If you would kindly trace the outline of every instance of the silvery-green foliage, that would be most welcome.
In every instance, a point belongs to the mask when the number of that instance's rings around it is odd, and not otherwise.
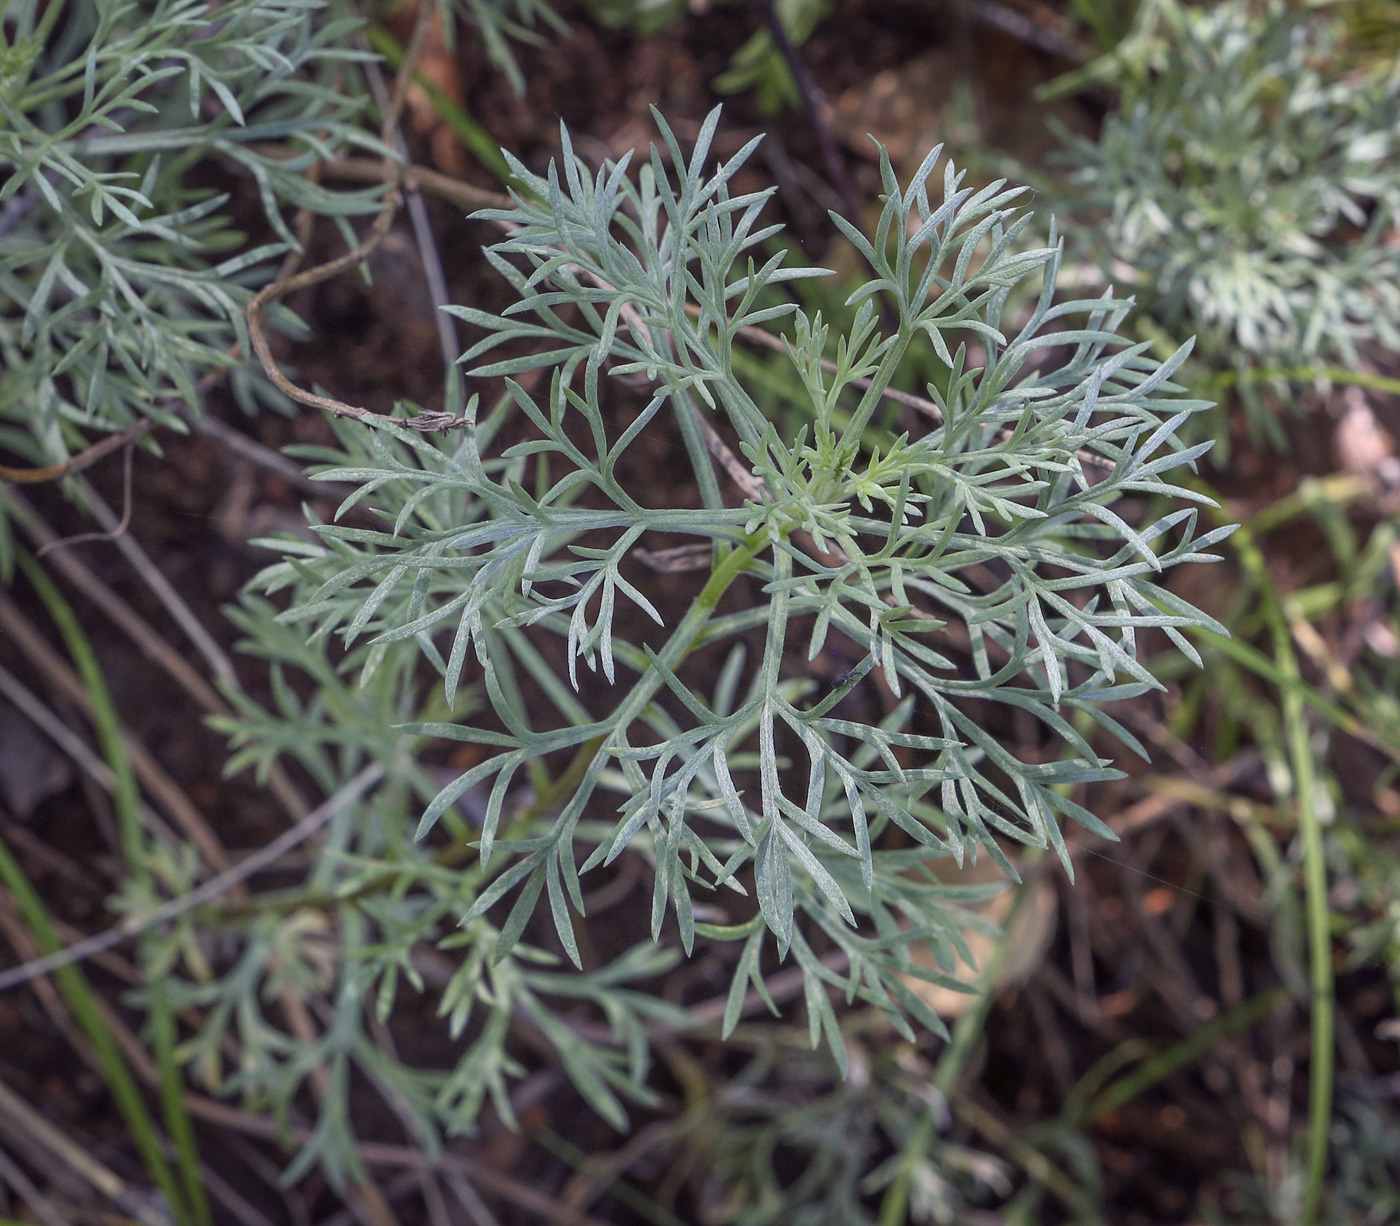
[[[1107,831],[1070,791],[1116,774],[1086,739],[1094,723],[1137,748],[1104,707],[1157,684],[1138,658],[1142,633],[1161,630],[1194,659],[1183,629],[1218,625],[1155,583],[1166,566],[1205,559],[1223,530],[1197,535],[1197,495],[1169,480],[1207,448],[1176,446],[1173,433],[1203,405],[1170,382],[1188,347],[1163,364],[1118,334],[1130,304],[1111,297],[1055,302],[1059,247],[1026,250],[1016,188],[971,188],[932,154],[905,186],[883,158],[884,208],[871,238],[836,220],[872,267],[848,334],[837,337],[782,297],[783,282],[822,273],[764,254],[778,228],[759,219],[772,190],[736,191],[735,181],[758,141],[710,169],[716,111],[688,159],[663,123],[666,145],[633,175],[627,159],[592,174],[569,146],[544,178],[511,164],[535,198],[487,215],[509,231],[488,253],[519,299],[506,313],[451,308],[485,334],[462,359],[473,378],[508,378],[498,410],[449,442],[392,427],[344,426],[348,449],[320,475],[360,486],[350,500],[383,526],[326,525],[258,582],[291,598],[278,623],[318,644],[336,634],[372,687],[390,663],[422,658],[439,675],[448,708],[472,694],[471,711],[403,720],[401,736],[461,743],[475,762],[427,802],[418,835],[472,812],[473,867],[448,908],[469,944],[489,933],[493,948],[472,965],[477,985],[511,967],[537,909],[547,912],[560,950],[579,965],[584,873],[632,853],[652,873],[652,937],[672,912],[687,954],[698,940],[733,944],[727,1031],[773,952],[802,969],[811,1036],[846,1058],[828,988],[879,1007],[908,1036],[908,1016],[943,1029],[905,977],[952,981],[911,961],[908,945],[925,941],[950,972],[968,920],[925,863],[982,849],[1006,864],[999,838],[1054,848],[1069,867],[1060,821]],[[730,360],[741,331],[784,324],[794,372],[810,403],[810,428],[782,438],[758,410]],[[927,430],[872,446],[870,424],[891,378],[915,346],[930,346],[945,368]],[[656,430],[676,440],[675,504],[647,506],[622,478],[629,447]],[[657,548],[689,544],[702,560],[686,611],[668,619],[648,591]],[[1011,753],[988,723],[1007,708],[1021,711],[1061,747],[1028,762]],[[833,684],[817,684],[801,664],[839,646],[855,664]],[[741,461],[717,465],[710,447],[719,433],[735,440]],[[888,714],[872,720],[859,695],[888,694]],[[630,423],[610,405],[649,388]]]
[[[1317,1220],[1331,1226],[1386,1226],[1400,1219],[1400,1127],[1388,1103],[1373,1091],[1360,1093],[1343,1091],[1338,1098],[1331,1129],[1336,1169]],[[1298,1219],[1305,1180],[1302,1155],[1294,1147],[1284,1177],[1270,1184],[1258,1173],[1233,1173],[1226,1178],[1226,1191],[1218,1202],[1211,1201],[1202,1206],[1204,1220],[1212,1225],[1226,1222],[1248,1226],[1268,1226]]]
[[[1400,70],[1349,72],[1336,13],[1274,3],[1189,6],[1174,0],[1154,0],[1142,7],[1137,30],[1105,63],[1110,82],[1121,91],[1120,108],[1105,119],[1099,141],[1066,137],[1075,164],[1075,207],[1085,208],[1085,256],[1131,286],[1149,315],[1172,337],[1198,334],[1204,356],[1219,368],[1339,361],[1354,366],[1360,346],[1374,341],[1395,349],[1400,337],[1400,250],[1386,240],[1400,214]],[[1091,214],[1108,216],[1101,229],[1089,223]]]
[[[727,70],[715,78],[714,85],[719,94],[730,94],[753,90],[761,111],[767,115],[776,114],[786,107],[801,106],[801,94],[787,62],[767,26],[763,25],[734,52]],[[773,0],[776,14],[793,45],[801,47],[821,22],[830,14],[830,0]]]
[[[976,1207],[1004,1203],[1015,1186],[1004,1159],[947,1136],[951,1119],[948,1105],[934,1085],[934,1070],[907,1046],[896,1055],[874,1035],[859,1077],[842,1078],[829,1059],[763,1043],[724,1085],[705,1098],[676,1131],[675,1147],[691,1177],[701,1221],[729,1226],[869,1226],[887,1220],[884,1205],[902,1199],[906,1215],[893,1220],[940,1226],[975,1220]]]
[[[246,345],[241,314],[254,289],[273,275],[276,257],[298,244],[288,224],[291,210],[305,207],[339,222],[352,243],[347,219],[379,208],[379,190],[334,192],[308,179],[307,167],[352,145],[380,151],[363,127],[366,107],[351,38],[360,21],[346,0],[117,0],[68,4],[13,0],[0,15],[0,436],[7,451],[46,465],[84,447],[87,433],[121,429],[144,417],[174,424],[177,404],[197,405],[199,375],[223,364],[235,339]],[[251,248],[229,212],[229,196],[197,185],[191,172],[211,160],[254,185],[272,241]],[[249,405],[253,383],[240,373],[234,387]]]
[[[513,1041],[523,1028],[554,1065],[564,1068],[588,1103],[618,1129],[627,1127],[623,1099],[651,1104],[647,1026],[686,1026],[684,1012],[634,987],[670,969],[678,954],[643,941],[590,973],[559,973],[554,955],[521,941],[499,959],[500,929],[483,917],[461,925],[488,878],[470,849],[478,831],[462,809],[443,815],[446,844],[433,849],[413,838],[417,816],[441,786],[419,759],[423,741],[396,730],[405,720],[471,716],[480,704],[460,698],[454,709],[416,671],[416,652],[359,647],[340,654],[325,634],[311,637],[253,592],[232,614],[250,650],[270,663],[273,699],[266,708],[238,690],[226,691],[234,713],[213,721],[234,743],[228,770],[295,762],[326,793],[336,792],[370,764],[384,772],[373,794],[336,812],[303,881],[249,902],[207,909],[167,935],[162,960],[175,971],[168,988],[176,1005],[200,1010],[204,1022],[180,1049],[194,1082],[286,1120],[312,1075],[323,1069],[313,1131],[286,1174],[292,1180],[318,1163],[336,1182],[359,1168],[350,1105],[352,1077],[366,1081],[393,1105],[418,1140],[431,1151],[443,1132],[471,1132],[484,1106],[513,1125],[509,1082],[528,1071]],[[419,953],[425,942],[444,950],[447,971],[431,983],[443,1042],[460,1046],[454,1066],[421,1068],[387,1054],[372,1028],[393,1018],[396,1004],[428,989]],[[320,1016],[316,1042],[303,1043],[286,1028],[285,1007],[289,996]],[[363,460],[372,455],[363,430],[338,423],[347,454]],[[605,1027],[582,1032],[570,1018],[579,1009],[596,1010]],[[421,1018],[415,1022],[419,1049],[432,1041]],[[227,1065],[228,1039],[236,1039],[237,1065]]]
[[[525,94],[525,79],[511,44],[517,42],[538,45],[544,41],[540,28],[544,27],[558,34],[566,33],[568,27],[548,0],[460,0],[459,6],[474,27],[492,61],[506,76],[518,95]],[[450,20],[444,22],[442,28],[450,35],[453,27]],[[445,9],[450,9],[452,0],[440,0]]]
[[[730,23],[747,25],[755,31],[734,50],[726,69],[714,78],[711,85],[718,94],[752,93],[762,113],[768,116],[801,104],[801,95],[785,56],[775,44],[762,6],[738,3],[733,0],[719,0],[715,8],[731,10]],[[594,19],[609,25],[631,27],[644,35],[655,34],[683,16],[687,10],[686,0],[584,0]],[[832,11],[830,0],[774,0],[775,12],[793,45],[800,48]]]

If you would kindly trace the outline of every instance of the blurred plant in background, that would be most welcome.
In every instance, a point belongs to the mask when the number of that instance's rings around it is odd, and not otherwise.
[[[1393,351],[1400,340],[1400,249],[1393,232],[1400,209],[1400,65],[1383,60],[1371,71],[1348,67],[1339,52],[1344,30],[1338,10],[1233,1],[1206,7],[1154,0],[1142,5],[1134,31],[1077,82],[1093,78],[1118,90],[1118,109],[1106,116],[1098,140],[1064,134],[1075,169],[1073,194],[1060,206],[1073,211],[1075,250],[1133,291],[1152,323],[1167,337],[1199,336],[1198,360],[1239,380],[1255,427],[1282,438],[1250,392],[1256,377],[1308,380],[1324,376],[1330,363],[1354,372],[1372,343]]]
[[[359,22],[352,4],[290,0],[233,0],[216,11],[181,0],[88,4],[21,0],[4,6],[0,90],[6,122],[0,133],[0,164],[10,171],[0,190],[0,434],[7,450],[40,465],[59,462],[86,446],[88,432],[120,431],[143,419],[178,428],[180,411],[199,408],[198,378],[209,370],[227,370],[246,410],[278,398],[229,352],[235,342],[247,350],[243,311],[260,281],[272,278],[277,256],[302,249],[283,211],[303,208],[341,223],[380,208],[380,190],[331,191],[307,176],[310,165],[347,148],[380,149],[363,125],[369,103],[351,41]],[[270,241],[252,248],[228,207],[230,195],[200,186],[194,170],[210,160],[254,181]],[[282,156],[268,155],[270,141],[281,141]]]
[[[1389,6],[1072,1],[1039,53],[1077,29],[1107,54],[1067,80],[1118,91],[1099,140],[1069,139],[1079,194],[1062,203],[1076,286],[1126,282],[1138,300],[1068,294],[1058,240],[1038,241],[1008,190],[914,156],[865,165],[869,229],[841,219],[828,278],[760,216],[770,191],[751,143],[711,166],[704,148],[730,136],[696,114],[639,168],[604,161],[600,130],[542,174],[506,159],[460,98],[424,91],[467,148],[521,194],[485,217],[507,232],[473,276],[502,279],[518,301],[498,314],[463,294],[457,317],[486,333],[463,358],[469,377],[511,383],[435,438],[403,418],[332,423],[333,441],[294,454],[351,495],[280,551],[229,615],[268,679],[256,698],[223,669],[229,771],[295,779],[327,800],[306,857],[277,861],[278,889],[203,897],[214,863],[143,817],[113,716],[102,740],[126,840],[111,907],[142,932],[143,990],[174,1172],[135,1090],[102,1065],[151,1176],[181,1226],[207,1219],[183,1088],[234,1096],[295,1151],[288,1177],[368,1187],[365,1120],[403,1130],[419,1157],[478,1152],[446,1137],[513,1128],[577,1168],[564,1201],[613,1192],[645,1218],[675,1226],[677,1205],[708,1225],[1099,1222],[1114,1111],[1150,1095],[1268,1016],[1274,1056],[1291,1070],[1307,1044],[1278,979],[1313,1010],[1309,1142],[1288,1110],[1272,1133],[1227,1093],[1251,1168],[1202,1210],[1225,1222],[1390,1223],[1400,1218],[1388,1082],[1357,1073],[1391,1021],[1353,1037],[1332,1113],[1332,967],[1400,1000],[1394,507],[1371,472],[1315,481],[1251,516],[1212,586],[1159,572],[1227,538],[1197,441],[1241,406],[1258,431],[1281,435],[1260,390],[1372,379],[1399,327],[1396,21]],[[78,454],[103,432],[183,425],[222,370],[245,410],[287,403],[240,354],[247,303],[308,242],[299,222],[329,221],[352,249],[384,190],[333,191],[317,177],[348,152],[382,159],[359,9],[346,3],[18,0],[0,18],[0,444],[36,466]],[[967,991],[949,1043],[929,989],[958,994],[974,941],[984,990],[1018,930],[997,937],[979,909],[989,890],[944,872],[975,849],[1036,874],[1042,847],[1070,865],[1104,827],[1140,804],[1181,818],[1176,856],[1137,861],[1160,888],[1132,926],[1083,872],[1074,971],[1059,1112],[998,1082],[1008,1013]],[[768,116],[803,98],[771,21],[795,44],[851,12],[826,0],[717,8],[744,36],[710,90],[749,91]],[[468,29],[519,95],[562,18],[542,0],[426,0],[447,57]],[[589,0],[593,17],[654,35],[702,16],[678,0]],[[632,484],[658,432],[695,498]],[[0,871],[42,950],[59,941],[7,850]],[[553,1085],[588,1140],[537,1129],[528,1104]],[[1142,736],[1163,768],[1119,779],[1109,755]],[[1213,914],[1221,988],[1194,979],[1205,912]],[[99,1050],[102,1016],[68,979],[60,984]],[[19,556],[77,659],[80,653],[38,566]],[[1139,945],[1102,966],[1127,986],[1094,976],[1120,925]],[[395,66],[412,55],[376,26],[370,41]],[[1386,766],[1339,766],[1348,737]],[[299,321],[274,303],[270,323],[292,333]],[[1244,971],[1225,987],[1230,940]],[[1224,401],[1214,413],[1177,382]]]
[[[885,201],[873,242],[837,220],[870,265],[844,336],[771,291],[825,271],[750,256],[777,228],[757,224],[771,190],[729,193],[757,141],[710,169],[716,110],[688,157],[658,115],[665,144],[631,181],[625,160],[591,175],[564,132],[564,159],[542,176],[511,162],[530,197],[485,215],[510,233],[489,255],[521,301],[505,313],[449,308],[487,334],[464,355],[471,376],[510,378],[498,407],[453,442],[435,443],[387,422],[340,426],[345,446],[317,475],[359,486],[341,508],[366,507],[391,531],[327,524],[254,584],[291,599],[284,613],[251,596],[237,617],[253,650],[320,679],[310,707],[279,681],[277,710],[237,697],[232,769],[293,754],[331,791],[377,760],[393,797],[348,808],[289,921],[312,899],[359,935],[345,956],[344,1021],[326,1033],[354,1043],[358,998],[373,993],[387,1018],[416,943],[459,952],[439,1009],[457,1035],[475,1011],[488,1014],[420,1123],[468,1131],[487,1095],[507,1113],[506,1082],[526,1071],[505,1049],[511,1016],[525,1011],[592,1107],[621,1128],[621,1096],[651,1103],[646,1019],[684,1021],[625,986],[675,956],[662,924],[672,913],[683,951],[722,947],[730,978],[722,1029],[728,1035],[774,960],[795,960],[811,1037],[843,1068],[848,1057],[830,990],[875,1007],[905,1039],[944,1026],[909,981],[949,984],[969,919],[956,905],[987,890],[939,883],[926,862],[985,852],[1014,875],[1002,841],[1053,849],[1069,867],[1061,821],[1108,833],[1065,786],[1117,776],[1068,716],[1138,746],[1104,707],[1157,684],[1137,660],[1138,635],[1158,629],[1192,657],[1183,629],[1220,626],[1154,582],[1173,563],[1206,561],[1229,527],[1197,533],[1194,507],[1143,515],[1146,501],[1199,500],[1169,478],[1210,446],[1177,447],[1173,432],[1203,407],[1170,381],[1188,347],[1161,364],[1118,336],[1127,307],[1111,297],[1055,303],[1056,248],[1023,250],[1016,188],[967,188],[950,165],[936,193],[934,149],[906,187],[884,159]],[[640,853],[651,885],[650,934],[660,946],[587,973],[586,874]],[[788,381],[803,391],[807,419],[794,437],[778,434],[735,371],[734,351],[790,316]],[[245,1002],[262,995],[242,968],[269,964],[262,954],[190,999],[232,992],[215,1017],[255,1019],[244,1044],[264,1093],[284,1102],[314,1064],[278,1045]],[[872,435],[870,424],[908,351],[927,344],[949,368],[917,437]],[[677,432],[700,505],[639,505],[627,481],[629,450],[662,425]],[[1005,750],[972,705],[1021,710],[1065,746],[1057,759],[1028,762]],[[699,575],[685,616],[663,619],[649,534],[675,542]],[[464,744],[471,766],[438,790],[414,763],[423,738]],[[606,1039],[587,1042],[537,1002],[549,994],[591,1002],[609,1021]],[[851,668],[825,691],[791,669],[847,643]],[[637,374],[656,388],[625,429],[607,408]],[[898,700],[880,719],[860,715],[847,701],[877,683]],[[655,645],[626,630],[629,604],[662,629]],[[1030,281],[1028,311],[1013,325],[1002,313],[1013,290]],[[720,599],[747,578],[749,599],[721,614]],[[444,684],[433,699],[413,669],[422,660]],[[505,445],[505,422],[529,422],[532,437]],[[873,305],[882,290],[897,308],[887,331]],[[433,854],[422,839],[442,823],[451,842]],[[929,944],[932,966],[911,959],[912,943]],[[728,505],[720,480],[737,484],[743,505]],[[351,1165],[343,1143],[331,1169]]]

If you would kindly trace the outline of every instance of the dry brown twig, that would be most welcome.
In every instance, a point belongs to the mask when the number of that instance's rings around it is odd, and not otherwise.
[[[177,918],[224,895],[246,880],[274,863],[282,856],[311,837],[345,807],[378,782],[384,769],[375,763],[363,769],[354,778],[295,825],[224,872],[179,897],[172,899],[148,912],[132,915],[109,929],[52,953],[0,972],[0,991],[48,974],[61,967],[82,961],[159,925]]]
[[[471,418],[433,410],[406,419],[378,413],[300,388],[284,375],[272,354],[262,322],[264,308],[288,294],[324,282],[364,261],[380,245],[392,226],[402,190],[425,192],[470,210],[509,207],[513,200],[425,167],[395,161],[345,157],[316,163],[312,172],[347,182],[391,184],[386,201],[365,239],[351,251],[307,271],[294,272],[301,256],[293,253],[278,276],[255,297],[246,310],[250,340],[265,374],[282,392],[298,402],[342,417],[387,423],[428,432],[442,432],[470,424]],[[152,420],[144,419],[123,432],[103,440],[60,464],[24,470],[0,466],[0,483],[33,484],[48,482],[83,470],[154,428]],[[944,415],[932,400],[892,388],[884,388],[881,397],[912,409],[940,425]],[[748,343],[777,352],[785,352],[784,340],[759,327],[740,327],[735,334]],[[1094,454],[1082,451],[1075,456],[1085,467],[1105,472],[1112,466]],[[250,456],[263,465],[283,472],[287,462],[258,452]],[[397,130],[397,107],[385,119],[390,139]],[[825,373],[837,373],[837,363],[823,358],[818,363]],[[871,386],[868,378],[851,379],[852,386],[863,390]],[[226,433],[213,428],[203,431],[227,441]],[[263,146],[259,151],[275,156],[278,146]],[[687,312],[698,317],[701,308],[689,303]],[[308,222],[311,216],[305,209],[298,220]],[[405,58],[404,68],[412,68],[411,59]],[[212,376],[222,377],[222,369]]]
[[[48,563],[109,617],[138,647],[145,656],[164,671],[209,714],[226,714],[231,710],[214,688],[127,603],[85,565],[77,553],[63,551],[53,554]],[[269,787],[292,819],[299,820],[310,808],[282,767],[274,765],[269,772]],[[37,547],[59,538],[28,502],[13,489],[7,495],[20,512],[20,525]],[[205,632],[202,640],[195,639],[216,675],[237,687],[237,678],[227,657]],[[127,554],[148,585],[155,584],[159,573],[153,565],[139,566],[130,547]],[[171,586],[161,577],[154,590],[170,606],[165,592]],[[189,618],[182,619],[175,607],[170,612],[189,634]],[[131,537],[121,537],[119,542],[124,548],[136,545]],[[100,515],[100,506],[93,509]]]
[[[38,484],[47,483],[83,471],[112,453],[134,444],[144,435],[154,428],[156,423],[148,418],[143,418],[125,430],[108,436],[81,452],[59,463],[42,467],[16,468],[0,465],[0,483],[23,484]]]
[[[285,376],[273,357],[261,322],[264,307],[289,293],[314,286],[356,266],[369,257],[388,234],[401,201],[399,163],[391,152],[382,162],[382,175],[387,187],[384,203],[366,237],[353,250],[306,271],[295,272],[300,257],[292,252],[279,275],[250,301],[246,314],[250,343],[270,381],[293,400],[341,416],[360,420],[387,421],[412,429],[442,431],[465,424],[468,419],[441,412],[426,412],[410,418],[394,418],[301,389]],[[433,5],[422,3],[381,129],[381,142],[392,152],[399,142],[398,127],[407,94],[435,13]],[[347,1200],[347,1208],[366,1226],[392,1226],[395,1220],[386,1197],[371,1178],[360,1177]],[[282,994],[283,1009],[293,1033],[304,1046],[316,1042],[315,1023],[301,998],[287,985]],[[319,1099],[325,1096],[328,1073],[324,1064],[312,1070],[312,1092]],[[303,209],[302,224],[308,223],[309,214]]]
[[[44,484],[83,472],[105,457],[126,447],[128,455],[143,436],[155,429],[158,423],[152,418],[143,418],[124,430],[110,435],[68,459],[52,465],[30,468],[15,468],[0,465],[0,484],[25,485]],[[224,376],[228,368],[222,366],[205,374],[196,385],[197,393],[205,392]],[[50,548],[56,548],[67,542],[57,541]],[[226,356],[231,360],[236,357],[236,350]]]
[[[382,161],[380,174],[387,187],[385,201],[365,238],[352,250],[312,268],[298,272],[292,271],[300,257],[293,256],[280,274],[251,300],[246,311],[249,339],[267,377],[287,396],[302,404],[342,417],[374,422],[382,422],[424,431],[443,431],[467,424],[470,419],[449,413],[429,411],[410,418],[395,418],[305,390],[288,379],[274,359],[263,327],[262,314],[267,306],[290,293],[317,285],[361,264],[380,245],[392,226],[401,198],[401,166],[392,154]],[[391,104],[381,127],[381,142],[392,150],[409,87],[431,25],[432,5],[421,5],[419,15],[395,83]]]
[[[99,995],[97,1005],[103,1016],[104,1027],[112,1036],[136,1075],[149,1087],[159,1088],[163,1080],[142,1042],[106,1000]],[[61,1000],[49,979],[45,977],[35,981],[34,988],[46,1011],[82,1060],[99,1073],[101,1069],[85,1038],[73,1025]],[[268,1226],[268,1221],[212,1171],[201,1163],[201,1173],[211,1193],[246,1226]],[[15,906],[0,905],[0,925],[22,958],[36,958],[38,952]],[[140,976],[130,964],[112,954],[97,954],[94,959],[125,982],[133,984],[140,982]],[[81,935],[60,920],[55,918],[55,928],[65,941],[76,941]],[[128,1185],[121,1185],[123,1198],[116,1203],[131,1202],[135,1190]],[[76,1220],[71,1214],[59,1214],[57,1226],[66,1226]],[[106,1191],[116,1187],[108,1180],[98,1191]],[[25,1199],[37,1211],[39,1207],[26,1192]],[[0,1169],[0,1179],[10,1182],[9,1173]],[[140,1194],[135,1194],[136,1203],[141,1203]]]
[[[68,1167],[101,1194],[130,1213],[145,1226],[168,1226],[167,1218],[108,1167],[94,1157],[86,1148],[72,1140],[40,1113],[36,1111],[4,1082],[0,1080],[0,1110],[25,1131],[26,1135],[46,1147]]]
[[[0,1182],[19,1195],[25,1204],[45,1226],[69,1226],[68,1217],[47,1195],[38,1188],[23,1170],[0,1148]]]
[[[206,864],[216,872],[227,870],[230,864],[219,841],[198,809],[174,780],[164,771],[145,747],[129,730],[123,729],[126,752],[145,789],[155,797],[172,820],[199,851]],[[0,591],[0,627],[20,649],[28,661],[42,672],[51,684],[73,702],[91,719],[93,715],[92,702],[87,690],[74,671],[38,632],[8,595]]]
[[[0,694],[71,759],[84,774],[110,795],[116,791],[115,778],[108,763],[6,668],[0,665]],[[139,802],[138,810],[145,825],[167,844],[173,845],[179,841],[163,820],[143,802]]]
[[[370,1166],[427,1171],[443,1174],[461,1174],[520,1209],[554,1226],[608,1226],[604,1222],[561,1204],[539,1191],[500,1171],[485,1161],[457,1152],[428,1153],[420,1148],[377,1142],[360,1142],[356,1150],[362,1162]],[[191,1114],[244,1134],[281,1142],[305,1143],[312,1135],[311,1128],[295,1123],[283,1127],[270,1118],[249,1113],[203,1096],[190,1094],[185,1097]]]
[[[35,556],[41,558],[56,550],[87,542],[115,541],[123,537],[129,527],[132,508],[132,483],[133,461],[135,447],[133,442],[123,449],[123,488],[122,515],[116,523],[101,531],[90,531],[55,540],[38,549]]]
[[[400,182],[472,210],[509,208],[513,202],[510,197],[486,191],[427,168],[411,165],[398,168]],[[383,165],[370,159],[338,159],[320,164],[327,177],[359,182],[383,181]],[[943,423],[943,412],[931,399],[892,388],[884,388],[881,393],[883,398],[916,411],[937,425]],[[783,338],[759,327],[743,326],[735,331],[739,339],[758,347],[781,353],[788,352]],[[1111,471],[1113,465],[1102,457],[1086,451],[1079,451],[1075,458],[1087,469],[1103,472]],[[819,360],[819,367],[827,374],[839,373],[837,362],[824,358]],[[858,376],[850,381],[853,387],[866,391],[872,384],[868,378]],[[702,309],[697,304],[687,304],[686,312],[698,318]],[[590,278],[603,289],[608,287],[595,276]],[[1002,434],[1009,438],[1011,431],[1005,430]]]

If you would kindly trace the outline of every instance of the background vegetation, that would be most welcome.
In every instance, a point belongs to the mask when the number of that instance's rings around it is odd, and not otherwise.
[[[0,972],[0,1218],[43,1222],[1096,1223],[1400,1222],[1400,458],[1400,26],[1387,3],[682,2],[10,0],[0,30],[0,924],[15,969]]]

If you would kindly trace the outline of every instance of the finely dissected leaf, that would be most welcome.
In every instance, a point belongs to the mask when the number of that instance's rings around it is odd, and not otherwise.
[[[948,166],[941,201],[930,198],[936,153],[905,186],[884,157],[885,207],[870,239],[840,222],[874,274],[840,334],[775,291],[796,269],[765,251],[764,192],[731,193],[753,143],[713,170],[705,164],[716,113],[688,157],[662,121],[665,146],[634,178],[626,162],[589,169],[563,134],[564,156],[542,176],[511,162],[525,191],[513,208],[483,214],[509,227],[490,255],[518,296],[507,311],[455,310],[482,333],[463,358],[471,376],[509,375],[508,404],[530,434],[501,448],[469,432],[456,444],[345,425],[345,453],[321,475],[354,483],[394,532],[321,527],[326,547],[263,579],[293,592],[287,619],[400,654],[425,650],[454,704],[467,686],[484,704],[459,725],[440,719],[403,724],[404,732],[491,747],[428,803],[420,834],[473,805],[479,858],[458,912],[471,933],[509,903],[490,956],[509,967],[547,893],[555,940],[577,966],[578,875],[640,851],[652,866],[652,936],[675,914],[684,951],[719,928],[696,917],[700,899],[724,884],[750,925],[723,1021],[732,1028],[749,983],[762,992],[762,932],[803,969],[811,1024],[843,1059],[825,986],[838,978],[815,961],[803,933],[819,927],[849,959],[846,987],[906,1028],[912,997],[898,982],[912,965],[892,915],[942,943],[959,940],[941,895],[908,880],[890,830],[929,857],[982,849],[1012,872],[1002,838],[1064,850],[1061,820],[1107,829],[1064,788],[1114,777],[1069,716],[1157,684],[1138,660],[1140,631],[1215,624],[1153,585],[1168,566],[1207,559],[1192,510],[1142,511],[1192,493],[1172,483],[1203,451],[1176,445],[1174,432],[1203,407],[1170,381],[1188,351],[1161,362],[1119,335],[1130,304],[1112,297],[1056,301],[1059,246],[1028,249],[1018,190],[999,183],[974,191]],[[786,328],[786,375],[805,390],[805,425],[780,433],[739,374],[736,310]],[[629,485],[635,448],[671,420],[704,507],[683,500],[647,506]],[[948,359],[917,431],[890,438],[875,428],[890,379],[926,340]],[[1065,745],[1060,761],[1025,763],[988,728],[985,712],[997,703],[1025,711]],[[650,590],[653,538],[701,565],[686,611],[665,615]],[[835,646],[847,656],[846,673],[831,686],[789,670]],[[903,700],[873,724],[856,698],[879,684]],[[722,462],[705,430],[731,431],[740,449]],[[589,1096],[613,1113],[600,1081],[580,1067]],[[882,286],[898,309],[885,320],[869,299]],[[640,414],[618,412],[643,382]],[[629,638],[643,624],[661,627],[655,640]]]
[[[353,63],[364,56],[345,47],[357,21],[343,0],[237,0],[216,6],[173,0],[80,7],[65,17],[60,37],[38,40],[25,79],[5,86],[5,135],[0,141],[7,219],[0,238],[0,294],[19,309],[0,316],[0,361],[9,382],[0,415],[35,435],[43,462],[57,462],[83,446],[84,430],[119,430],[146,416],[170,424],[180,403],[197,410],[199,375],[231,365],[234,342],[248,348],[242,312],[260,282],[272,279],[276,258],[297,243],[282,215],[289,206],[340,219],[380,208],[380,190],[333,191],[308,181],[307,167],[354,144],[372,147]],[[247,249],[226,196],[197,186],[190,172],[202,161],[236,163],[251,175],[277,242]],[[278,159],[266,147],[283,141],[294,156]],[[279,403],[270,387],[259,384],[258,399]]]
[[[1199,333],[1203,362],[1238,379],[1254,427],[1281,439],[1252,385],[1256,369],[1274,379],[1319,377],[1325,363],[1340,362],[1355,371],[1364,346],[1378,343],[1393,351],[1400,342],[1400,254],[1388,239],[1400,207],[1400,74],[1391,63],[1377,71],[1348,71],[1342,9],[1233,1],[1205,8],[1164,0],[1140,7],[1133,32],[1098,66],[1121,92],[1121,106],[1105,120],[1098,141],[1063,135],[1074,171],[1074,195],[1065,204],[1094,223],[1074,229],[1082,257],[1123,271],[1150,318],[1170,337]]]

